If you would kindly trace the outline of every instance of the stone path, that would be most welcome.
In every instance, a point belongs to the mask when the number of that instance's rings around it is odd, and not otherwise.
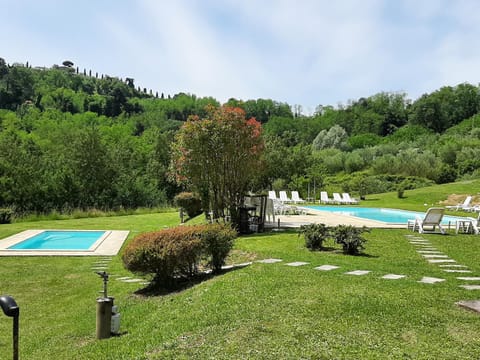
[[[433,247],[428,240],[416,235],[406,235],[406,237],[413,246],[417,247],[416,251],[426,259],[429,263],[436,264],[446,273],[458,273],[460,274],[473,273],[466,265],[459,264],[453,259],[449,258],[449,256],[444,254]],[[463,283],[460,287],[470,290],[480,290],[480,284],[465,285]],[[477,281],[480,283],[480,277],[457,277],[457,280],[464,281]]]
[[[428,240],[416,235],[404,235],[410,243],[416,248],[416,252],[427,261],[438,266],[446,273],[469,274],[473,272],[466,266],[458,263],[447,255],[436,249],[432,245]],[[480,277],[474,276],[459,276],[455,278],[462,282],[478,282],[474,285],[473,283],[458,285],[462,288],[469,290],[480,290]],[[104,257],[98,259],[92,266],[92,270],[97,271],[107,271],[109,262],[113,259],[110,257]],[[109,275],[119,281],[126,283],[141,283],[148,286],[149,282],[143,279],[117,275]],[[446,281],[446,279],[427,276],[423,276],[421,279],[417,280],[418,283],[431,284],[441,283]],[[357,269],[348,271],[343,273],[344,275],[359,276],[364,276],[373,272],[370,270]],[[314,270],[321,271],[333,271],[341,268],[340,266],[327,264],[314,267]],[[409,278],[404,274],[390,274],[380,276],[381,279],[390,280],[399,280]],[[284,260],[276,258],[265,258],[267,259],[257,260],[256,263],[271,264],[280,263]],[[283,264],[286,266],[299,267],[308,265],[311,263],[300,261],[296,261]],[[225,266],[221,269],[228,269],[239,268],[251,265],[252,262]]]
[[[446,273],[468,274],[473,272],[466,266],[458,263],[447,255],[436,249],[428,240],[416,235],[406,235],[407,240],[416,248],[416,252],[420,255],[427,261],[438,266]],[[468,290],[480,290],[480,277],[470,276],[460,276],[455,279],[460,281],[473,282],[478,282],[478,284],[463,284],[458,286]],[[447,281],[447,279],[427,276],[423,276],[421,279],[417,280],[418,283],[431,284],[441,283]],[[403,274],[386,274],[379,277],[386,280],[399,280],[408,278],[408,276]],[[336,265],[325,264],[313,268],[314,270],[323,271],[332,271],[342,268]],[[351,270],[343,273],[344,275],[363,276],[373,272],[369,270]],[[279,263],[283,261],[282,259],[272,258],[255,261],[258,263],[269,264]],[[308,265],[308,262],[296,261],[284,264],[287,266],[298,267]]]
[[[91,270],[96,271],[94,272],[101,271],[106,271],[108,274],[108,266],[111,261],[112,261],[112,257],[99,257],[92,265]],[[115,278],[115,280],[120,281],[126,283],[142,283],[143,285],[147,285],[150,283],[144,279],[137,278],[133,278],[128,276],[122,277],[119,275],[113,274],[109,274],[110,279],[111,278]]]

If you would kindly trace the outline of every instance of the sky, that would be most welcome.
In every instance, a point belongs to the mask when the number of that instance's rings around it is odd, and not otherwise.
[[[382,92],[402,92],[411,100],[445,86],[452,86],[466,82],[478,86],[480,74],[480,1],[473,0],[180,0],[0,0],[0,56],[10,64],[17,62],[49,67],[69,59],[80,69],[123,78],[135,78],[135,85],[168,95],[184,92],[200,97],[211,96],[223,103],[232,98],[244,100],[263,98],[302,106],[306,113],[313,112],[318,105],[335,106]]]

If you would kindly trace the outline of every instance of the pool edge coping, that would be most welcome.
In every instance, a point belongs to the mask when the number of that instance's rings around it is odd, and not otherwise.
[[[23,231],[0,240],[0,256],[112,256],[117,255],[131,231],[123,230],[98,230],[58,229],[32,229]],[[92,245],[92,249],[86,250],[21,250],[9,249],[7,248],[45,231],[103,231],[108,233],[100,243]]]

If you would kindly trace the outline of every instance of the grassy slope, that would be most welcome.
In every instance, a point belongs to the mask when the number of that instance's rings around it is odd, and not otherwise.
[[[409,210],[423,211],[432,206],[442,206],[439,202],[446,200],[449,194],[477,195],[480,191],[480,180],[471,180],[456,183],[452,183],[405,191],[403,199],[399,199],[396,192],[382,194],[368,195],[366,200],[361,202],[361,206],[386,207],[399,208]]]
[[[95,341],[95,301],[102,282],[90,269],[96,258],[54,257],[48,258],[18,257],[0,258],[0,293],[13,295],[21,307],[20,350],[22,359],[127,359],[230,358],[407,359],[476,359],[480,357],[479,318],[477,314],[463,310],[454,305],[457,300],[478,298],[478,294],[459,288],[460,280],[423,260],[403,236],[408,232],[401,230],[375,230],[368,234],[367,253],[371,256],[348,257],[338,253],[311,253],[304,249],[302,239],[295,233],[272,234],[244,237],[237,240],[236,249],[256,254],[257,258],[276,257],[289,261],[306,261],[311,263],[305,267],[293,268],[280,264],[255,264],[246,268],[232,271],[178,293],[146,298],[132,295],[141,285],[110,280],[109,293],[115,296],[122,314],[122,336],[100,341]],[[132,216],[13,224],[0,226],[1,237],[29,228],[127,229],[132,231],[131,237],[140,232],[178,224],[178,213],[166,213]],[[436,247],[472,269],[477,277],[480,271],[477,254],[480,249],[478,237],[469,235],[447,236],[425,235]],[[397,199],[395,194],[376,196],[375,205],[399,207],[398,202],[412,201],[411,209],[420,210],[412,199],[426,197],[434,203],[444,188],[443,200],[450,193],[473,193],[472,184],[463,189],[445,186],[407,192],[407,199]],[[11,320],[3,316],[0,320],[0,358],[9,358],[11,353]],[[446,282],[433,285],[417,283],[422,276],[446,277]],[[127,275],[117,255],[108,270],[117,275]],[[373,270],[371,274],[361,277],[351,277],[342,273],[356,269]],[[331,272],[316,271],[312,268],[322,264],[335,264],[342,268]],[[405,274],[407,279],[394,281],[378,278],[388,273]]]

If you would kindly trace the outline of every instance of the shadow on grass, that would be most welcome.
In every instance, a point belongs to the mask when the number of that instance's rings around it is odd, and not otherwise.
[[[312,252],[316,252],[321,253],[323,252],[336,254],[341,255],[358,257],[373,258],[378,258],[381,256],[368,254],[367,253],[351,254],[347,254],[343,252],[343,250],[333,247],[322,247],[322,249],[316,250],[309,250]]]
[[[203,282],[224,274],[244,268],[249,265],[242,266],[235,266],[227,269],[223,269],[219,272],[215,273],[208,273],[202,272],[188,278],[177,278],[172,285],[168,287],[162,286],[164,284],[158,284],[153,281],[149,285],[144,288],[135,291],[135,294],[141,296],[145,297],[162,296],[171,294],[181,292],[197,285]]]

